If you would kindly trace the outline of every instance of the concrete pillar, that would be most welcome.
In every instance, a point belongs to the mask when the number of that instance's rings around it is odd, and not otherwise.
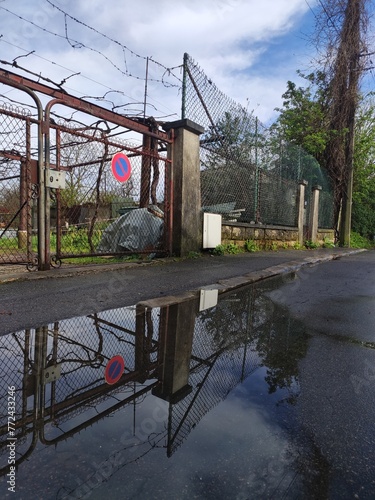
[[[194,251],[200,251],[202,247],[202,224],[200,178],[199,137],[205,130],[195,123],[187,119],[183,119],[175,122],[171,122],[164,125],[164,130],[169,131],[173,129],[174,137],[174,141],[172,155],[173,225],[172,244],[172,253],[178,256],[185,256]]]
[[[190,364],[193,340],[198,304],[197,300],[192,300],[169,306],[161,310],[161,317],[160,322],[164,327],[160,333],[158,359],[160,364],[158,374],[159,385],[153,389],[152,393],[157,396],[172,403],[178,402],[191,392],[192,388],[189,384]]]
[[[309,235],[312,242],[317,242],[318,227],[319,205],[319,193],[322,187],[317,185],[312,188],[312,194],[310,214],[309,229]]]
[[[304,240],[304,236],[305,214],[305,195],[306,187],[309,183],[305,180],[301,180],[299,184],[298,205],[298,220],[297,224],[298,228],[298,242],[300,246],[303,246]]]

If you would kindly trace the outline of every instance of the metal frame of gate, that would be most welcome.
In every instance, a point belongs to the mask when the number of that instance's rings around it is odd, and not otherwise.
[[[33,99],[37,110],[37,118],[27,117],[13,112],[13,117],[24,118],[26,125],[25,140],[27,152],[24,156],[0,149],[0,158],[4,159],[8,158],[20,162],[20,205],[19,211],[8,221],[7,228],[11,225],[15,218],[19,217],[18,231],[26,230],[27,250],[8,257],[0,254],[0,264],[11,263],[26,263],[30,269],[48,270],[52,266],[61,264],[61,259],[68,257],[141,253],[169,254],[171,250],[172,216],[172,181],[171,162],[173,138],[173,130],[169,133],[162,131],[154,119],[132,119],[70,95],[65,92],[0,69],[0,83],[10,86],[26,93]],[[69,171],[91,163],[93,170],[99,172],[110,165],[112,155],[120,151],[125,152],[138,166],[138,182],[137,207],[148,209],[149,205],[157,203],[155,194],[159,180],[160,164],[163,168],[164,177],[158,188],[163,210],[163,239],[156,247],[135,252],[131,250],[98,252],[96,246],[91,244],[88,250],[76,252],[62,248],[62,240],[64,228],[61,212],[62,205],[60,189],[49,188],[48,176],[54,171]],[[101,130],[117,127],[123,135],[130,131],[143,136],[142,147],[135,147],[118,138],[119,133],[114,134],[96,133],[91,126],[73,128],[67,123],[57,123],[51,115],[56,106],[63,106],[84,115],[97,118],[103,124]],[[61,151],[65,146],[62,140],[63,134],[69,134],[76,139],[78,146],[81,139],[103,146],[103,155],[95,161],[77,162],[73,165],[66,165],[61,159]],[[37,160],[33,159],[30,152],[30,122],[37,126]],[[31,205],[37,197],[37,231],[32,243],[32,222]],[[97,219],[99,195],[93,203],[94,207],[91,224],[87,224],[87,233],[92,232]],[[55,227],[51,227],[51,195],[53,195],[57,214]],[[51,99],[44,108],[38,94],[43,94]],[[57,237],[51,246],[51,228]],[[0,228],[0,238],[5,229]],[[96,178],[100,181],[100,172]],[[7,112],[0,110],[0,114]]]

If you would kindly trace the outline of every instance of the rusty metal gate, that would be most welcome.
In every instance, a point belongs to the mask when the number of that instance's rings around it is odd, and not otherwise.
[[[0,102],[0,122],[1,140],[0,163],[0,264],[7,263],[27,264],[30,270],[37,265],[38,232],[33,231],[33,213],[36,213],[36,200],[38,196],[37,177],[37,160],[32,159],[31,144],[32,131],[36,128],[36,122],[27,109],[10,105],[5,102]]]
[[[0,69],[0,82],[28,94],[35,103],[16,108],[6,101],[0,109],[0,132],[1,136],[0,155],[0,264],[26,263],[30,269],[35,268],[42,270],[61,265],[62,259],[91,256],[130,255],[156,255],[169,254],[171,247],[172,211],[171,148],[173,132],[165,133],[153,118],[131,119],[70,95],[64,92]],[[119,154],[126,163],[127,175],[122,176],[124,166],[119,162],[117,172],[114,157]],[[45,102],[41,103],[40,93]]]

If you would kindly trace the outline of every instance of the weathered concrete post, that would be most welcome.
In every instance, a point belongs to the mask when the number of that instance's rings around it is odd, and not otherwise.
[[[173,128],[174,134],[174,141],[172,159],[173,201],[173,219],[172,252],[178,256],[186,256],[190,252],[194,251],[199,252],[202,247],[202,225],[201,202],[200,179],[199,136],[205,131],[202,127],[188,119],[184,119],[177,121],[168,123],[163,126],[164,130],[169,131]]]
[[[318,227],[319,205],[319,193],[322,187],[318,185],[312,187],[312,192],[311,207],[310,211],[309,232],[310,238],[313,243],[317,242]]]
[[[160,362],[158,373],[159,385],[153,389],[152,393],[157,396],[172,403],[176,403],[190,393],[192,389],[189,384],[190,366],[195,325],[198,306],[197,300],[191,300],[181,303],[172,305],[162,309],[160,322],[162,326],[160,334],[158,358]]]
[[[298,242],[300,246],[303,246],[304,240],[304,235],[305,213],[305,195],[306,187],[309,183],[305,180],[301,180],[299,184],[298,205],[298,220],[297,224],[298,228]]]

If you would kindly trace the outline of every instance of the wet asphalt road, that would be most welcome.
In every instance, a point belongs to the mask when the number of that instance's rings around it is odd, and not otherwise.
[[[281,286],[269,292],[269,297],[286,311],[286,315],[302,327],[309,337],[307,352],[299,361],[298,372],[299,396],[295,409],[299,440],[314,451],[308,460],[302,453],[300,463],[305,481],[311,482],[306,488],[311,499],[375,499],[375,252],[364,252],[301,269],[291,276],[280,277]],[[231,259],[221,258],[210,261],[210,257],[179,263],[66,278],[9,283],[0,286],[1,332],[44,324],[50,321],[87,313],[93,309],[101,310],[128,305],[157,296],[175,294],[200,286],[217,282],[218,276],[223,278],[236,276],[291,260],[299,255],[278,253],[274,254],[242,257]]]
[[[134,264],[129,267],[121,266],[104,271],[93,271],[83,274],[73,268],[71,275],[68,267],[43,273],[51,278],[37,279],[39,273],[22,276],[23,281],[0,283],[0,335],[21,329],[39,326],[58,320],[113,308],[133,305],[141,301],[180,293],[216,283],[221,280],[238,276],[295,260],[300,263],[306,258],[319,258],[337,252],[341,254],[344,250],[336,249],[310,251],[289,251],[248,253],[232,256],[213,256],[206,255],[200,258],[174,262],[170,259],[166,262],[144,265]]]
[[[319,457],[324,457],[319,459],[327,485],[319,491],[325,491],[324,498],[344,498],[375,499],[375,281],[375,253],[369,252],[318,266],[297,273],[294,280],[271,293],[272,299],[287,308],[292,317],[301,320],[311,337],[307,354],[300,364],[300,417],[304,435],[311,439]]]

